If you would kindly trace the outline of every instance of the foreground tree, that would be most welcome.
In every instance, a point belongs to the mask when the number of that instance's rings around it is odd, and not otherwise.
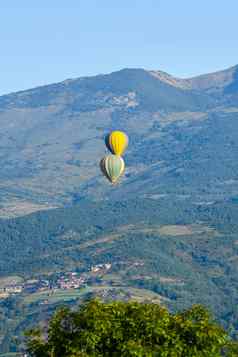
[[[41,332],[37,330],[33,330],[28,333],[28,354],[35,357],[67,357],[108,356],[169,357],[215,357],[226,356],[233,357],[238,356],[238,347],[236,343],[231,341],[225,331],[218,325],[212,321],[208,312],[202,306],[195,306],[185,312],[177,314],[171,314],[167,309],[156,304],[142,304],[135,302],[119,302],[103,303],[98,300],[93,300],[85,305],[78,311],[71,311],[67,308],[59,309],[49,323],[47,337],[44,338]]]

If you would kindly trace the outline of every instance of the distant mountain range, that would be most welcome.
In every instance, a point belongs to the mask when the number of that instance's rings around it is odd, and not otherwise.
[[[23,330],[38,320],[45,319],[61,302],[79,303],[86,293],[101,290],[103,298],[124,298],[130,296],[143,300],[154,297],[174,310],[187,307],[194,303],[203,303],[213,310],[219,320],[235,335],[238,330],[238,264],[238,70],[237,66],[226,70],[189,79],[179,79],[161,71],[147,71],[143,69],[125,69],[110,74],[67,80],[63,82],[7,95],[0,97],[0,234],[0,290],[4,282],[15,274],[21,280],[50,276],[54,281],[62,271],[89,272],[92,265],[110,263],[112,267],[110,272],[98,277],[93,276],[90,285],[76,296],[71,292],[60,291],[55,295],[51,292],[20,295],[1,300],[0,293],[0,312],[3,317],[0,323],[0,352],[16,351],[17,347],[11,336],[20,336]],[[108,153],[104,143],[105,136],[113,129],[125,130],[129,137],[129,147],[125,154],[126,169],[125,174],[118,185],[112,186],[102,175],[99,166],[100,159]]]
[[[96,200],[126,195],[141,194],[180,194],[192,195],[195,200],[213,200],[219,196],[230,197],[237,193],[235,184],[237,172],[237,138],[236,134],[238,105],[238,65],[227,70],[190,79],[178,79],[160,71],[148,71],[141,69],[125,69],[110,74],[66,80],[60,83],[36,88],[0,97],[0,171],[1,202],[0,215],[3,217],[16,216],[42,209],[70,204],[84,197]],[[100,160],[105,154],[104,138],[112,129],[124,129],[130,137],[130,145],[125,159],[127,167],[126,177],[115,191],[101,175],[98,164]]]

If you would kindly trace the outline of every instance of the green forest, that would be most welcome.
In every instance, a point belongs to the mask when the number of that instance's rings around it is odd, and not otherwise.
[[[154,356],[161,357],[233,357],[238,356],[238,343],[231,340],[226,332],[217,324],[213,321],[208,311],[201,306],[195,306],[181,313],[171,314],[167,309],[156,304],[144,304],[133,302],[112,302],[106,304],[94,299],[75,312],[65,308],[58,310],[49,322],[46,339],[45,334],[38,329],[28,331],[28,351],[31,357],[91,357],[95,356],[99,357],[124,356],[150,357]]]
[[[24,348],[24,331],[48,320],[54,311],[63,304],[75,308],[81,307],[85,300],[99,295],[104,301],[120,300],[125,301],[131,300],[157,302],[166,307],[173,313],[187,309],[196,304],[201,304],[211,310],[217,323],[224,327],[232,338],[237,338],[238,327],[237,323],[238,315],[237,305],[238,271],[237,265],[238,201],[234,199],[205,206],[193,204],[188,200],[161,200],[149,199],[124,200],[111,203],[107,201],[100,204],[84,201],[67,208],[35,213],[21,218],[2,220],[0,228],[0,240],[2,248],[0,252],[1,281],[7,278],[12,279],[16,274],[22,286],[22,293],[14,293],[0,300],[0,318],[1,353],[20,351]],[[61,279],[61,275],[72,271],[85,281],[77,288],[64,289],[57,285],[57,281]],[[34,278],[39,287],[32,292],[27,287]],[[110,270],[102,269],[94,273],[93,268],[105,264],[110,264]],[[46,280],[50,283],[44,286],[38,284]]]

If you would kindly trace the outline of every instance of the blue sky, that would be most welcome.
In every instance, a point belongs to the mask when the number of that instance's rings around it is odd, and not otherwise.
[[[86,75],[92,75],[100,73],[107,73],[127,67],[140,67],[148,69],[159,69],[181,77],[187,77],[222,69],[238,63],[238,47],[237,28],[238,0],[201,0],[197,1],[187,0],[116,0],[43,0],[39,1],[25,0],[9,0],[0,2],[0,94],[24,89]]]

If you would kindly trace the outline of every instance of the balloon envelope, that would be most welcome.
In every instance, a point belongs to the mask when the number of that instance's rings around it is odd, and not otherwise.
[[[121,156],[123,154],[126,149],[128,145],[128,137],[124,132],[120,131],[114,131],[110,134],[109,139],[109,143],[108,143],[113,154]]]
[[[101,160],[100,165],[101,169],[103,173],[109,180],[109,181],[113,183],[113,184],[117,182],[119,178],[123,173],[125,168],[125,164],[123,159],[119,156],[115,155],[109,155],[107,156]]]

